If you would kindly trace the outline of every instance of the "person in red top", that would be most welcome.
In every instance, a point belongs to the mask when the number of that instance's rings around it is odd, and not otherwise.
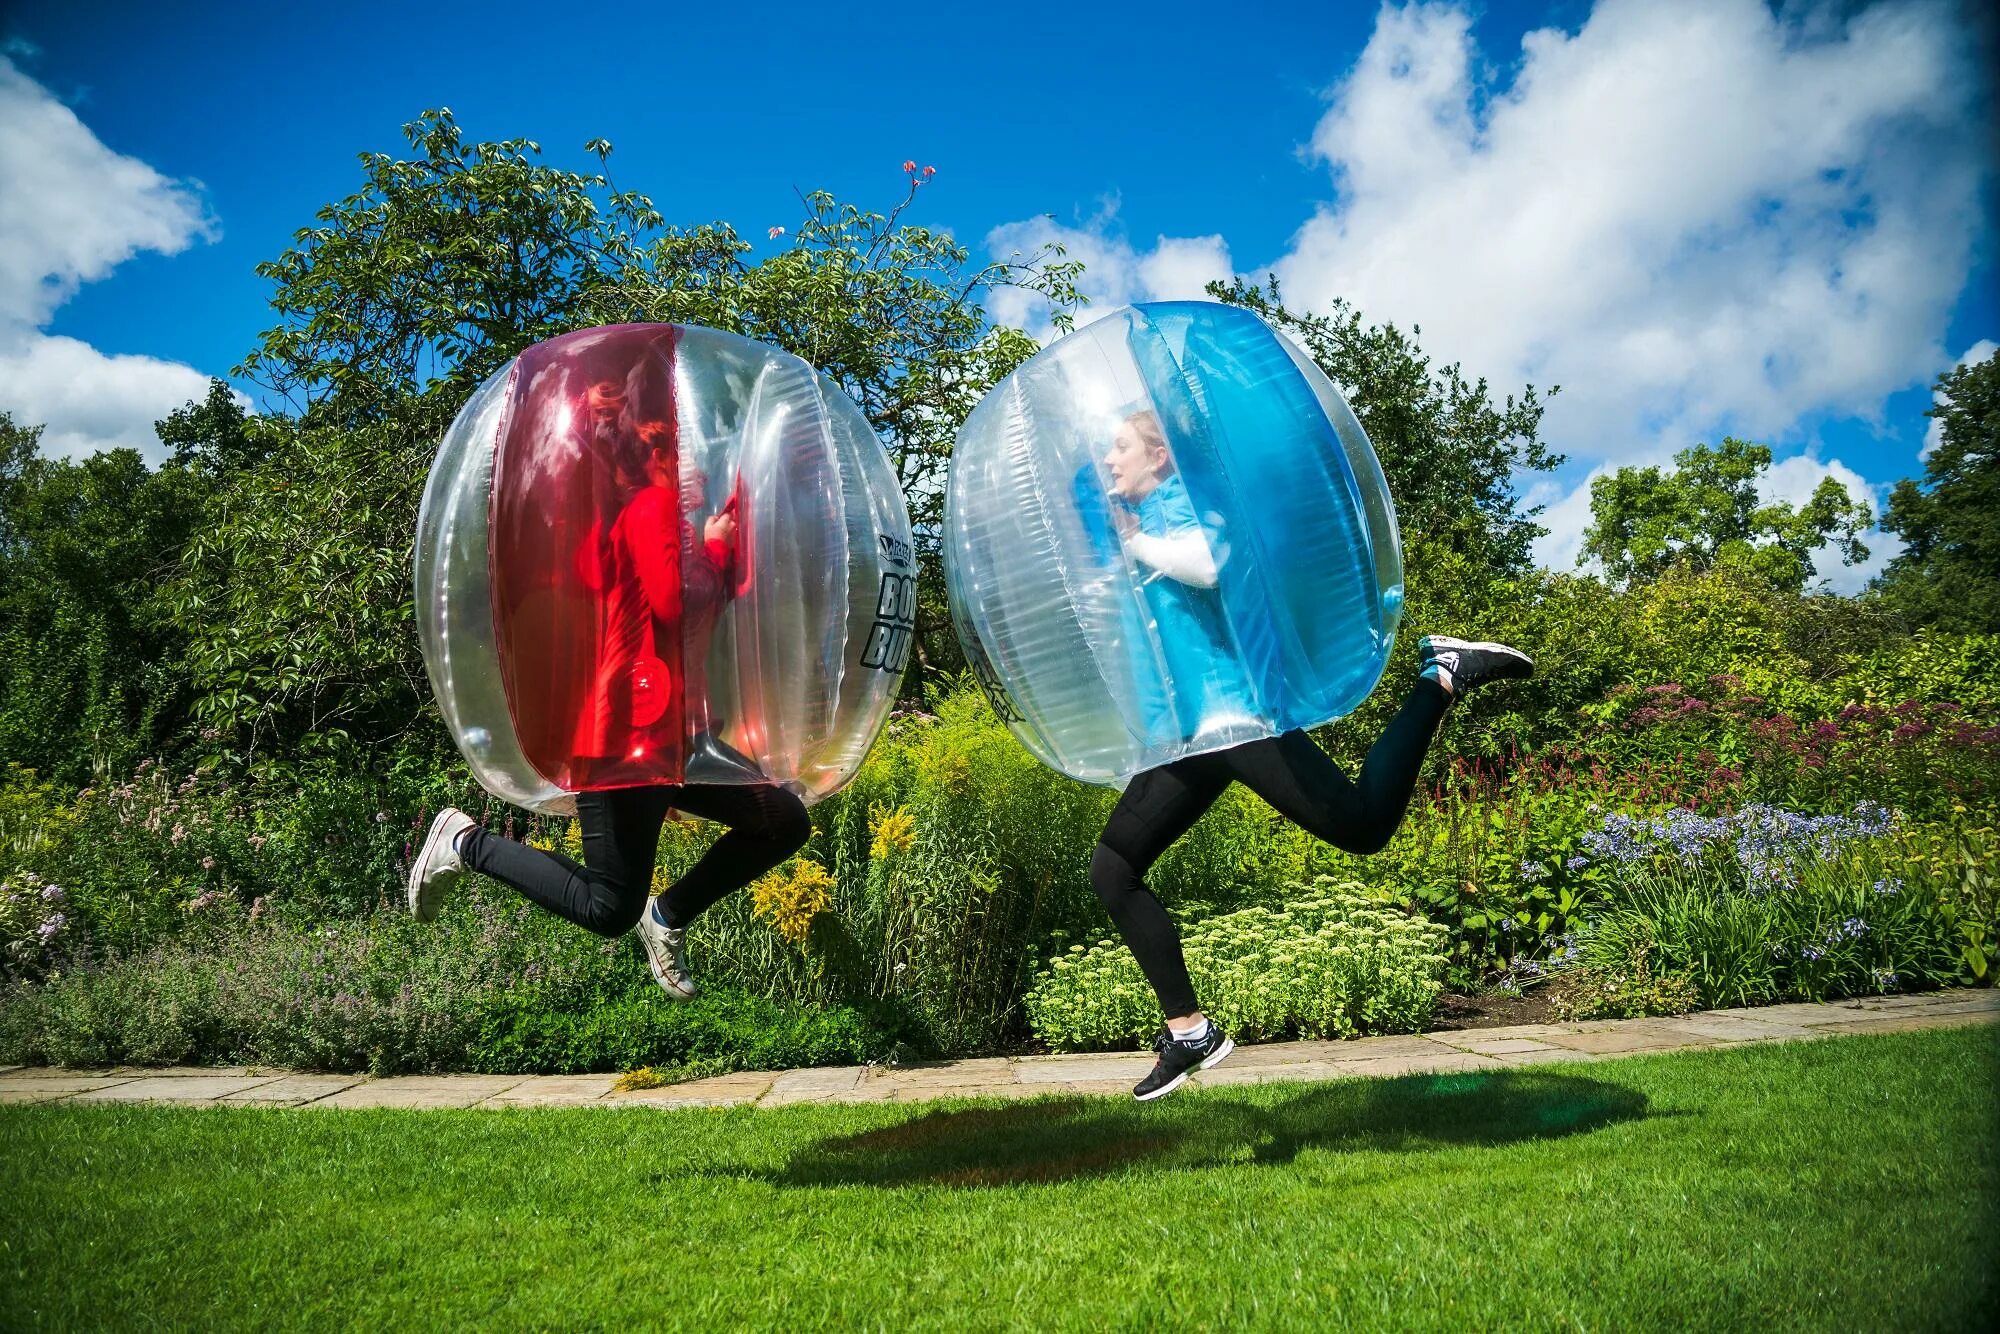
[[[698,535],[688,515],[705,507],[706,479],[678,453],[670,423],[651,421],[639,424],[637,483],[608,532],[593,525],[577,552],[574,571],[595,595],[594,673],[571,746],[583,790],[576,796],[585,863],[521,844],[481,829],[465,813],[449,807],[436,818],[409,875],[410,910],[422,921],[434,917],[448,888],[468,869],[492,875],[566,920],[610,938],[638,926],[654,978],[673,1000],[691,1000],[700,993],[683,959],[686,927],[701,911],[796,854],[812,831],[799,796],[775,784],[652,784],[599,787],[588,778],[679,770],[690,744],[729,755],[747,769],[756,767],[710,734],[703,666],[714,629],[738,580],[737,524],[731,506],[705,520]],[[660,831],[674,808],[730,826],[689,873],[647,905]],[[594,385],[586,449],[610,444],[596,410],[612,400]],[[679,753],[663,760],[658,752],[670,746]]]

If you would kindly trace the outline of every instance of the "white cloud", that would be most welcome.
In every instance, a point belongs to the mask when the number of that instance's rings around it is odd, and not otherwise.
[[[1534,558],[1544,568],[1562,573],[1577,572],[1585,531],[1592,521],[1591,500],[1591,483],[1610,469],[1600,466],[1594,468],[1574,487],[1565,492],[1555,481],[1543,479],[1531,484],[1524,497],[1527,506],[1545,506],[1536,521],[1547,530],[1532,546]]]
[[[1085,267],[1080,287],[1090,303],[1075,313],[1079,327],[1121,306],[1137,302],[1200,298],[1211,281],[1227,281],[1232,275],[1228,246],[1220,235],[1183,238],[1158,237],[1151,248],[1141,250],[1117,230],[1115,201],[1082,226],[1067,226],[1045,216],[1002,225],[988,234],[987,245],[994,256],[1029,255],[1048,245],[1061,245],[1066,260],[1081,261]],[[1004,288],[993,293],[987,304],[994,321],[1018,327],[1045,341],[1051,333],[1047,303],[1031,294]]]
[[[209,377],[190,367],[145,356],[103,355],[82,342],[41,332],[55,310],[85,282],[98,280],[141,251],[173,254],[216,235],[195,184],[170,180],[143,162],[112,151],[52,94],[0,53],[0,406],[22,424],[46,424],[42,450],[52,456],[72,456],[120,446],[134,447],[155,460],[162,452],[151,425],[187,400],[204,395]]]
[[[1887,396],[1929,377],[1946,358],[1939,339],[1971,265],[1985,167],[1975,107],[1981,84],[1959,12],[1941,0],[1889,0],[1849,15],[1828,4],[1770,6],[1762,0],[1599,0],[1578,30],[1530,32],[1511,70],[1478,47],[1469,11],[1449,2],[1382,6],[1369,45],[1333,89],[1305,153],[1329,171],[1329,195],[1270,264],[1295,308],[1318,311],[1345,297],[1369,319],[1423,327],[1426,350],[1498,385],[1562,384],[1542,424],[1552,447],[1596,468],[1663,460],[1676,449],[1731,433],[1780,444],[1810,417],[1881,416]],[[1588,518],[1588,480],[1579,489],[1545,485],[1532,501],[1550,505],[1538,554],[1555,569],[1570,569]],[[1128,300],[1142,257],[1100,221],[1059,231],[1077,257],[1106,264],[1105,285]],[[1201,238],[1227,261],[1222,238]]]
[[[1983,363],[2000,350],[2000,344],[1990,339],[1984,339],[1977,342],[1956,360],[1955,367],[1961,367]],[[1935,417],[1928,420],[1923,445],[1918,458],[1926,461],[1942,442],[1942,422]],[[1941,406],[1946,400],[1946,396],[1933,392],[1933,406]]]
[[[1563,383],[1547,422],[1552,438],[1620,457],[1727,428],[1768,438],[1812,411],[1868,414],[1942,359],[1935,340],[1962,286],[1978,221],[1979,149],[1969,127],[1972,74],[1945,10],[1925,3],[1883,4],[1809,38],[1756,0],[1602,0],[1576,34],[1547,29],[1527,35],[1512,83],[1480,98],[1470,20],[1450,5],[1382,9],[1372,40],[1313,133],[1311,151],[1330,167],[1336,189],[1274,266],[1292,298],[1311,309],[1345,296],[1372,317],[1423,325],[1428,345],[1501,383]]]
[[[16,344],[0,343],[0,403],[20,425],[46,424],[39,446],[44,456],[76,458],[112,448],[133,447],[155,463],[165,454],[152,425],[188,401],[205,398],[210,378],[189,366],[145,356],[105,354],[74,338],[35,334]]]

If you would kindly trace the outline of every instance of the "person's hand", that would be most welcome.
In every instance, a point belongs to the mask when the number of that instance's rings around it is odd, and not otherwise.
[[[704,536],[707,541],[722,543],[726,546],[734,542],[737,530],[737,523],[734,515],[724,512],[707,519],[704,528]]]

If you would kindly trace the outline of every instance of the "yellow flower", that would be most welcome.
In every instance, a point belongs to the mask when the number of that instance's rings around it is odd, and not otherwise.
[[[870,829],[873,839],[870,851],[871,858],[879,860],[888,857],[891,852],[908,852],[915,843],[915,819],[905,806],[898,806],[892,810],[875,803],[870,809]]]
[[[782,870],[772,872],[754,883],[749,890],[755,915],[769,922],[779,935],[795,946],[803,946],[809,934],[813,920],[831,907],[834,879],[820,863],[799,858],[788,876]]]

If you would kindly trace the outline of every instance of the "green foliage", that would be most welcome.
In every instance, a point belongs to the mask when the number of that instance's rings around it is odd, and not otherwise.
[[[800,1013],[722,987],[693,1005],[675,1006],[660,997],[631,941],[603,942],[558,922],[498,888],[456,903],[433,925],[416,924],[400,911],[310,925],[219,911],[168,943],[99,966],[75,970],[0,994],[0,1060],[82,1064],[266,1063],[300,1068],[388,1073],[470,1069],[504,1073],[610,1071],[641,1064],[703,1070],[862,1061],[891,1053],[895,1040],[868,1019],[838,1006]]]
[[[922,1046],[950,1052],[991,1048],[1014,1030],[1026,972],[1050,935],[1094,930],[1101,912],[1087,879],[1090,852],[1110,805],[1110,793],[1066,780],[1038,763],[999,725],[979,692],[968,685],[939,700],[939,713],[896,718],[852,786],[814,811],[818,832],[803,855],[824,865],[833,877],[832,903],[803,949],[786,942],[755,915],[749,896],[733,896],[698,920],[689,938],[693,966],[786,1000],[871,1000],[891,1004],[907,1015]],[[898,813],[912,831],[907,847],[877,839],[883,821]],[[669,876],[700,853],[699,841],[670,846],[664,858]]]
[[[1295,340],[1343,391],[1382,461],[1406,545],[1427,544],[1463,558],[1488,578],[1524,572],[1531,566],[1530,544],[1543,530],[1532,521],[1536,511],[1522,511],[1513,485],[1519,473],[1559,468],[1564,458],[1549,451],[1539,437],[1544,400],[1532,384],[1496,404],[1484,378],[1468,383],[1456,363],[1435,368],[1415,340],[1392,324],[1369,325],[1347,301],[1336,299],[1326,314],[1305,314],[1286,309],[1275,278],[1262,288],[1238,280],[1210,285],[1210,296],[1251,309]],[[1428,561],[1406,560],[1414,584],[1431,576]]]
[[[707,989],[697,1005],[670,1004],[651,986],[579,1011],[553,1009],[532,996],[506,995],[490,1003],[463,1060],[467,1068],[496,1073],[587,1073],[650,1067],[663,1083],[670,1077],[701,1077],[736,1070],[779,1070],[803,1066],[854,1064],[883,1059],[897,1049],[893,1038],[858,1011],[840,1005],[787,1010],[769,1001],[732,989]]]
[[[1701,1008],[1701,995],[1693,978],[1681,973],[1656,974],[1652,967],[1653,941],[1642,923],[1625,942],[1630,951],[1620,965],[1582,964],[1561,973],[1550,983],[1548,998],[1555,1017],[1561,1021],[1681,1015]]]
[[[182,465],[150,472],[135,450],[114,450],[77,462],[45,459],[36,452],[41,428],[21,428],[0,411],[0,759],[69,781],[82,781],[97,762],[128,769],[152,742],[172,731],[183,692],[170,668],[182,637],[158,591],[188,535],[203,522],[208,489],[205,479]]]
[[[2000,353],[1979,364],[1959,367],[1940,377],[1935,387],[1939,405],[1926,414],[1939,420],[1942,439],[1926,460],[1923,482],[1903,479],[1893,491],[1881,526],[1903,538],[1908,546],[1887,565],[1875,588],[1885,601],[1916,623],[1964,632],[2000,633],[2000,451]]]
[[[1624,584],[1656,578],[1680,563],[1701,571],[1731,563],[1749,569],[1779,588],[1799,591],[1816,574],[1811,552],[1831,542],[1849,565],[1868,558],[1858,534],[1873,521],[1868,505],[1849,496],[1844,486],[1830,477],[1823,479],[1808,502],[1798,509],[1783,501],[1759,505],[1756,485],[1772,460],[1769,447],[1727,437],[1718,448],[1699,443],[1676,454],[1674,469],[1626,467],[1592,481],[1592,521],[1579,559],[1596,558],[1611,578]]]
[[[408,589],[374,588],[370,570],[404,568],[417,498],[437,436],[478,382],[527,345],[579,328],[634,321],[689,322],[761,339],[804,357],[859,403],[888,448],[913,511],[926,578],[918,619],[917,677],[956,663],[934,575],[945,466],[955,429],[983,393],[1035,349],[1018,331],[989,327],[980,302],[991,289],[1015,285],[1045,295],[1060,313],[1076,303],[1074,266],[1056,249],[980,266],[952,235],[901,220],[926,178],[913,175],[901,203],[884,215],[812,191],[788,247],[758,263],[730,225],[669,226],[648,195],[614,189],[607,175],[571,173],[543,164],[539,145],[524,139],[468,145],[449,109],[432,109],[404,128],[416,156],[362,155],[363,187],[324,210],[281,257],[258,270],[273,282],[276,323],[239,368],[304,406],[302,439],[248,482],[207,556],[221,560],[218,579],[197,580],[187,599],[212,610],[198,660],[212,715],[253,730],[262,716],[307,694],[300,724],[392,726],[410,664],[389,658],[385,645],[408,641]],[[243,610],[274,594],[309,629],[302,649],[240,636]],[[396,689],[378,706],[345,698],[378,672]],[[351,576],[360,585],[324,611],[314,603],[318,590]],[[257,556],[274,549],[292,556],[259,578]],[[597,139],[588,148],[604,161],[611,145]]]
[[[1240,1040],[1265,1040],[1289,1036],[1340,1037],[1419,1031],[1428,1020],[1442,991],[1444,929],[1422,919],[1383,908],[1351,887],[1322,877],[1312,887],[1288,886],[1277,907],[1255,907],[1207,919],[1184,930],[1184,954],[1204,1010]],[[1128,947],[1103,940],[1089,950],[1079,945],[1056,957],[1028,995],[1025,1008],[1038,1037],[1058,1051],[1141,1044],[1160,1027],[1158,1006]]]
[[[1657,973],[1688,978],[1701,1007],[1741,1006],[1928,989],[1971,981],[1954,915],[1940,910],[1960,899],[1956,888],[1894,856],[1855,852],[1763,893],[1746,893],[1711,867],[1660,867],[1634,875],[1582,942],[1584,964],[1605,972],[1636,970],[1638,961],[1649,961]],[[1970,908],[1991,929],[1996,907],[1990,898]]]

